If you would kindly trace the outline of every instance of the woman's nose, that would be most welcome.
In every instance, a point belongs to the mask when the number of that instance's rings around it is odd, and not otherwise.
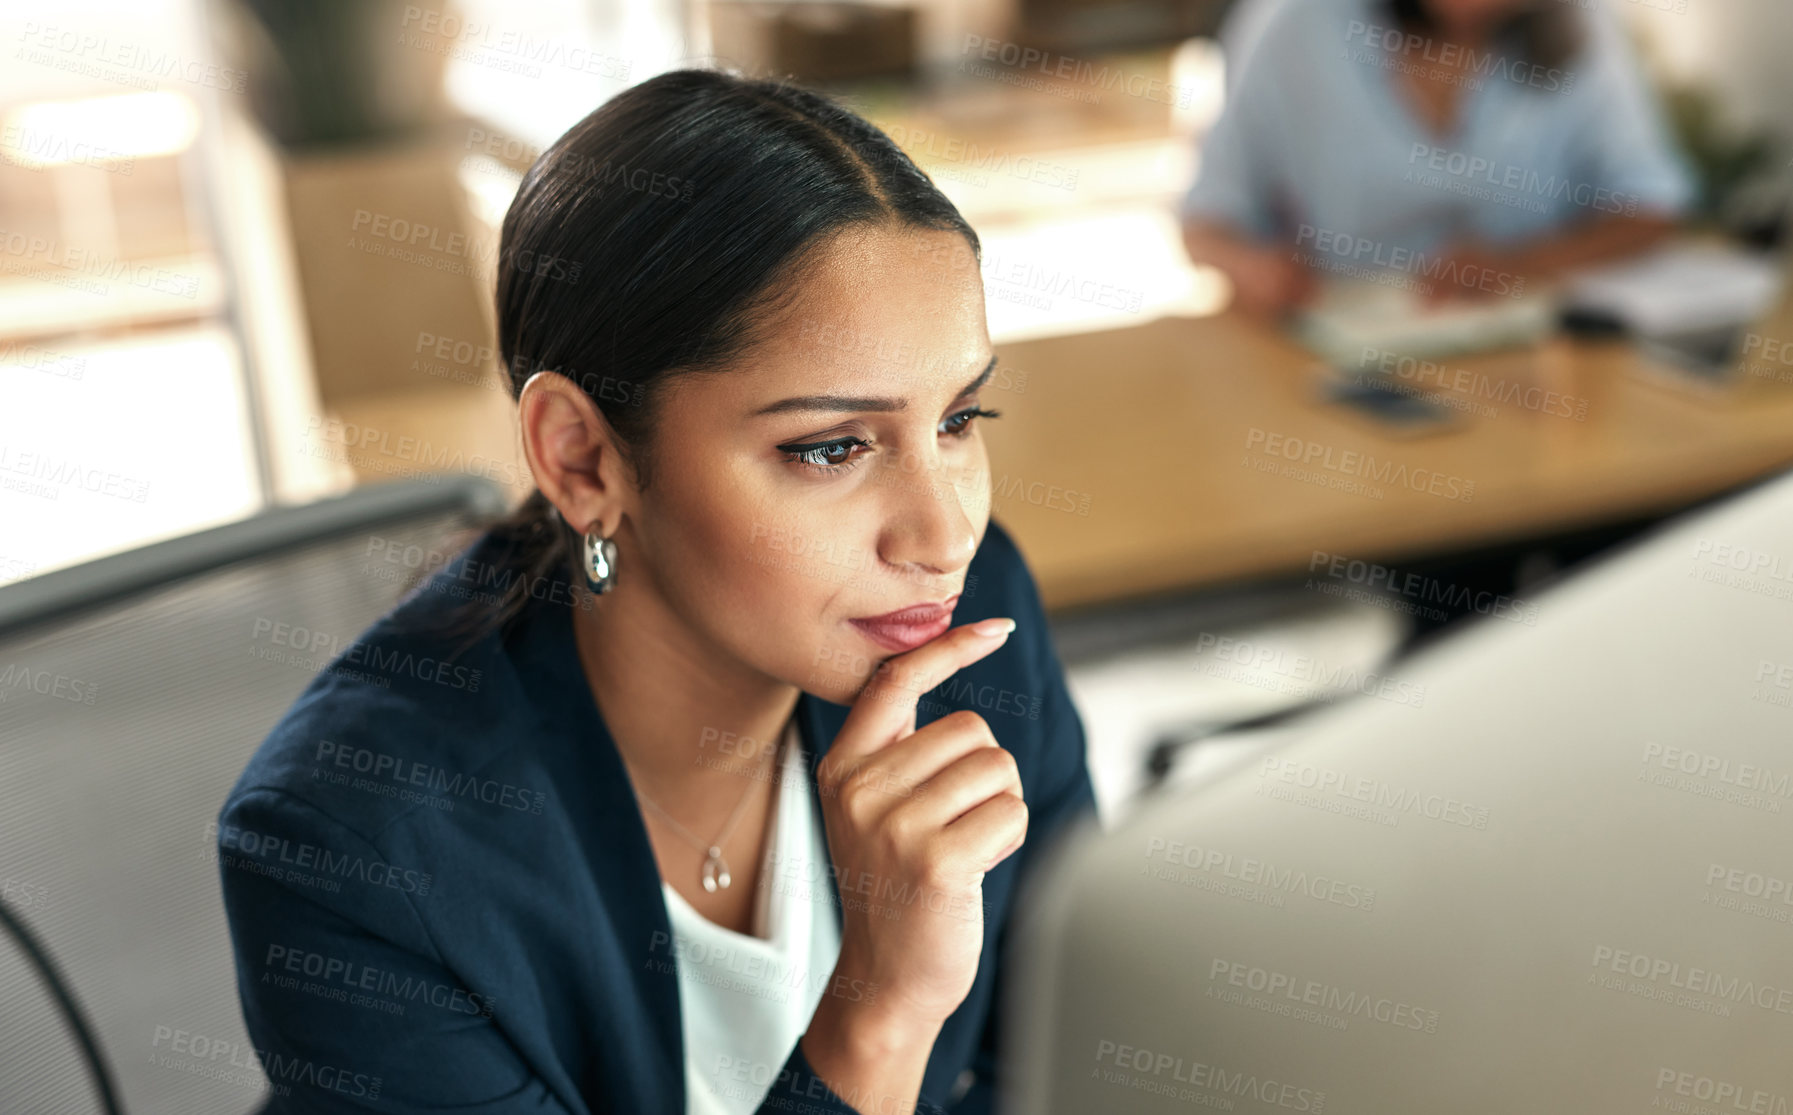
[[[880,557],[891,565],[917,568],[935,575],[953,574],[969,563],[977,548],[977,531],[966,509],[968,478],[959,476],[935,454],[912,456],[882,478],[894,488],[888,505],[888,519],[881,532]]]

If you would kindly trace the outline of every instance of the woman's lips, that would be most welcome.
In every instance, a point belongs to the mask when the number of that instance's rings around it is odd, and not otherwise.
[[[943,604],[925,604],[913,606],[879,616],[850,619],[850,623],[870,640],[888,649],[899,653],[913,649],[944,633],[951,625],[952,611],[960,596],[956,594]]]

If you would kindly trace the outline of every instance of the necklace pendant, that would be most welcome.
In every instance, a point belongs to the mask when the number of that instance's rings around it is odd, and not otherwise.
[[[711,846],[703,864],[702,882],[706,892],[711,893],[728,888],[732,882],[726,861],[722,856],[720,847]]]

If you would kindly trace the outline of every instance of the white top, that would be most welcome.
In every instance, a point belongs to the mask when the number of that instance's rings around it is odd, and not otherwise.
[[[685,1054],[688,1115],[730,1115],[753,1112],[760,1106],[805,1030],[832,974],[840,949],[832,880],[820,819],[812,806],[809,775],[794,720],[787,727],[773,770],[780,771],[774,813],[766,840],[754,921],[755,935],[742,934],[713,923],[694,909],[670,884],[662,883],[674,938]]]

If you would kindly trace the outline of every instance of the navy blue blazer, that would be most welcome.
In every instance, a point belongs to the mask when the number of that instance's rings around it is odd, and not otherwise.
[[[492,590],[493,538],[486,534],[375,623],[311,682],[248,763],[217,818],[217,851],[245,1022],[272,1093],[266,1112],[684,1113],[686,1085],[676,963],[658,867],[629,781],[580,666],[565,575],[530,592],[534,600],[508,638],[494,632],[448,662],[442,635],[415,630],[470,594]],[[1017,761],[1031,820],[1027,844],[985,877],[985,941],[974,987],[936,1039],[920,1093],[926,1105],[966,1114],[991,1110],[1008,921],[1018,878],[1092,801],[1082,725],[1070,701],[1032,578],[1011,538],[993,521],[970,567],[954,623],[1006,614],[1019,625],[1005,645],[921,698],[918,725],[959,709],[977,710]],[[819,1080],[797,1046],[777,1073],[761,1111],[853,1112]],[[802,694],[795,714],[811,772],[843,723],[848,708]]]

